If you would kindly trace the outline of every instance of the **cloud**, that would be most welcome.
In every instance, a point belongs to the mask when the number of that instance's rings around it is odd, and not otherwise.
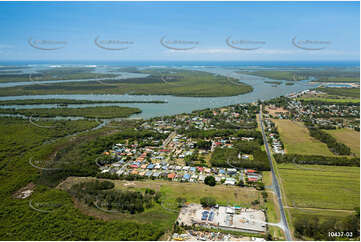
[[[298,50],[292,50],[272,49],[262,49],[262,48],[255,50],[240,50],[229,48],[194,48],[194,49],[182,51],[171,50],[167,50],[164,52],[168,54],[171,53],[178,53],[199,54],[230,54],[234,55],[235,54],[258,54],[273,55],[296,54]]]
[[[7,49],[14,48],[14,46],[12,45],[4,44],[0,44],[0,49]]]
[[[278,56],[301,55],[309,54],[326,56],[331,55],[359,55],[359,52],[354,51],[354,52],[350,51],[336,50],[325,49],[316,51],[304,50],[295,48],[293,49],[268,49],[262,48],[255,50],[240,50],[229,48],[196,48],[189,50],[184,50],[180,51],[176,50],[171,50],[169,49],[164,51],[165,54],[170,54],[174,55],[175,53],[179,53],[191,55],[197,54],[198,55],[207,54],[211,54],[218,55],[216,54],[229,55],[257,55]]]

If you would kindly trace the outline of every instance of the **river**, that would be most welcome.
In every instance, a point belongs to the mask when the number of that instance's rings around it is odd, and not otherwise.
[[[12,96],[0,97],[0,100],[33,99],[67,99],[113,101],[153,101],[155,100],[166,101],[167,103],[158,104],[154,103],[134,103],[112,104],[93,104],[67,105],[69,107],[107,106],[112,105],[134,107],[140,108],[143,113],[132,115],[131,118],[142,118],[146,119],[159,116],[187,113],[200,109],[221,107],[233,104],[254,102],[258,100],[265,100],[312,88],[317,87],[317,84],[308,83],[312,80],[307,80],[294,82],[294,85],[285,85],[285,81],[280,80],[283,83],[279,85],[267,84],[263,81],[276,81],[266,78],[236,73],[236,68],[214,67],[182,67],[179,69],[185,69],[203,71],[238,79],[241,82],[251,85],[254,89],[252,92],[236,96],[224,97],[179,97],[167,95],[102,95],[94,94],[82,95],[84,94],[75,95],[71,94],[67,95],[40,95],[18,96]],[[9,106],[1,106],[1,108],[48,108],[55,107],[55,105],[13,105]]]

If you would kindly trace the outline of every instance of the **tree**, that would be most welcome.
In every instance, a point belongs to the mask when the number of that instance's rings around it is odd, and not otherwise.
[[[267,202],[268,194],[266,191],[263,191],[262,194],[264,201]]]
[[[216,199],[212,197],[202,197],[200,200],[201,205],[204,207],[212,207],[216,205]]]
[[[265,188],[264,183],[260,181],[256,184],[256,189],[259,190],[264,190]]]
[[[177,197],[176,201],[178,205],[178,207],[182,207],[185,202],[186,204],[187,199],[186,201],[186,198],[182,197]]]
[[[204,183],[207,185],[211,186],[215,186],[216,185],[216,181],[214,177],[212,176],[207,176],[205,179]]]

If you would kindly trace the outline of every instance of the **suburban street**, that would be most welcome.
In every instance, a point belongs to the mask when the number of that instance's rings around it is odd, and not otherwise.
[[[285,214],[284,207],[283,205],[281,192],[277,178],[276,174],[275,174],[272,160],[266,136],[264,131],[263,118],[262,109],[262,105],[260,105],[260,111],[259,116],[262,133],[266,151],[270,164],[272,175],[272,186],[274,191],[277,196],[278,201],[280,210],[281,218],[281,219],[280,223],[283,228],[285,235],[287,241],[293,240],[292,239],[291,234],[289,230],[289,228]]]

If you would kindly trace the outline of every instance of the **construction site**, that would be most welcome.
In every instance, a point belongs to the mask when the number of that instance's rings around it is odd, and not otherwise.
[[[240,236],[239,236],[217,232],[202,231],[186,230],[185,232],[181,234],[175,233],[172,235],[171,241],[266,241],[262,238]]]
[[[225,230],[229,230],[252,233],[262,233],[266,232],[266,226],[265,215],[263,211],[249,208],[235,207],[217,206],[210,208],[204,208],[199,204],[189,204],[188,206],[184,206],[181,210],[179,216],[177,220],[180,225],[189,226],[196,225],[213,228],[217,228]]]

